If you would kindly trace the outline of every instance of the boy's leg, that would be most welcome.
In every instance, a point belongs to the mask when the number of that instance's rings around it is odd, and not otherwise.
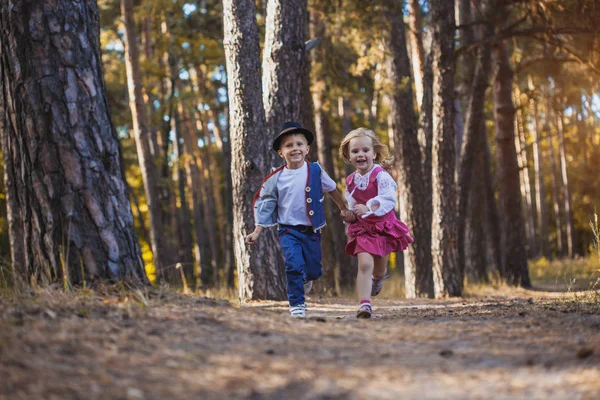
[[[288,298],[290,306],[297,306],[305,303],[304,290],[303,284],[305,272],[305,265],[301,242],[297,236],[299,234],[291,229],[286,232],[279,235],[280,243],[285,260],[287,287]]]
[[[305,273],[306,273],[305,280],[308,281],[312,281],[316,280],[322,276],[322,264],[321,235],[320,233],[316,233],[312,234],[303,234],[303,254],[305,261],[306,268]]]

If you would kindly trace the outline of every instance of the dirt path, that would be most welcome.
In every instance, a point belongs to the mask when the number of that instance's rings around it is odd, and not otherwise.
[[[381,300],[374,303],[377,315],[372,321],[356,320],[354,301],[341,299],[311,299],[308,319],[292,321],[283,302],[260,302],[242,307],[198,297],[154,292],[147,296],[127,296],[123,294],[66,296],[58,292],[38,293],[27,296],[0,298],[0,399],[62,398],[111,399],[115,398],[144,399],[184,398],[219,399],[399,399],[490,399],[596,399],[600,397],[600,312],[598,304],[587,305],[557,299],[557,294],[532,292],[520,297],[501,296],[447,301],[421,300]]]

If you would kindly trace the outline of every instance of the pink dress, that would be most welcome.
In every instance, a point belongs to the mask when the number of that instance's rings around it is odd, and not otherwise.
[[[370,215],[364,218],[358,216],[356,222],[349,224],[348,231],[349,240],[345,248],[346,254],[353,255],[362,252],[366,252],[376,256],[385,256],[393,252],[402,251],[406,249],[410,243],[414,241],[410,235],[408,227],[396,217],[393,209],[382,216]],[[378,195],[377,175],[383,171],[382,166],[375,166],[371,173],[366,189],[361,190],[356,187],[354,176],[356,172],[350,175],[346,180],[348,192],[357,204],[362,204],[366,205],[368,201]]]

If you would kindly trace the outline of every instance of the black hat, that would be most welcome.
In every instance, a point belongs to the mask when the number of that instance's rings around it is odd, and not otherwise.
[[[278,151],[280,147],[280,143],[283,137],[290,134],[299,133],[303,134],[306,138],[309,146],[313,142],[314,138],[313,133],[309,130],[302,127],[299,123],[293,122],[285,122],[281,127],[278,135],[274,139],[272,147],[274,151]]]

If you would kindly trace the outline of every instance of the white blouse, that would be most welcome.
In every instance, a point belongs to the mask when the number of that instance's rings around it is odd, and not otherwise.
[[[364,218],[372,214],[376,216],[382,216],[394,209],[396,202],[396,195],[397,185],[390,174],[384,170],[378,174],[376,179],[377,183],[378,192],[377,196],[368,200],[366,204],[370,211],[361,216]],[[372,172],[376,168],[373,168],[364,175],[360,175],[357,171],[354,175],[355,190],[365,191],[369,183],[369,179]],[[350,193],[347,186],[345,194],[349,209],[354,210],[357,201],[351,195],[355,192]],[[379,204],[379,208],[374,211],[370,208]]]

